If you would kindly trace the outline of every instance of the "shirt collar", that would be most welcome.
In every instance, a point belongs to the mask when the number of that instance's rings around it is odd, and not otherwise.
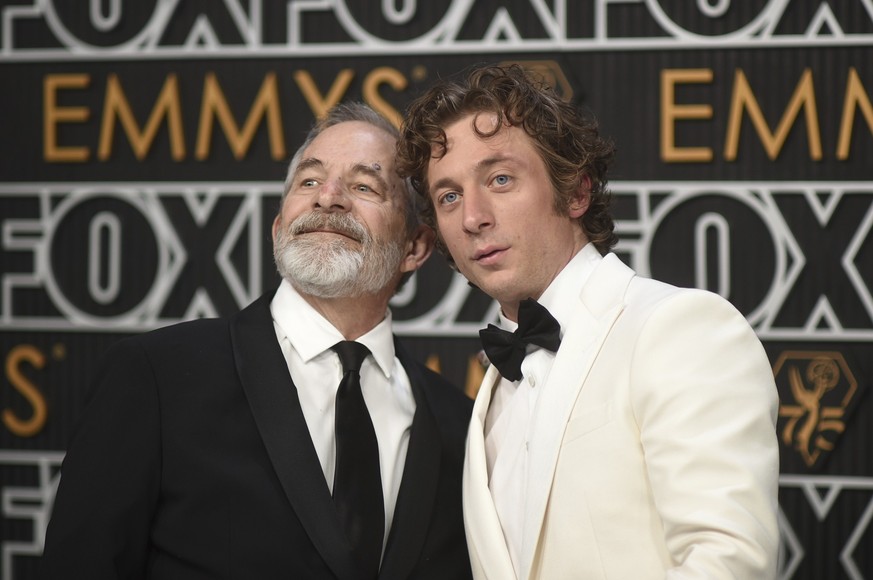
[[[569,322],[576,306],[580,289],[585,284],[602,257],[593,244],[589,242],[577,253],[552,281],[537,301],[549,311],[561,325],[561,336]],[[513,331],[518,327],[517,323],[510,320],[500,310],[499,317],[499,327],[509,331]]]
[[[301,296],[287,280],[283,280],[273,298],[270,307],[274,322],[279,330],[280,339],[286,337],[304,362],[308,362],[331,348],[334,344],[345,339],[339,331]],[[387,309],[385,315],[379,324],[356,340],[368,348],[383,374],[390,380],[394,366],[395,354],[391,311]]]

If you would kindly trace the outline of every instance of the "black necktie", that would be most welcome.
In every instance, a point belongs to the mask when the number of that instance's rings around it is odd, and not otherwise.
[[[555,353],[560,345],[560,325],[547,309],[534,300],[529,298],[521,301],[518,311],[518,327],[514,333],[503,330],[491,324],[479,332],[484,350],[489,360],[498,370],[503,377],[511,381],[522,379],[521,364],[525,357],[527,344],[534,344]]]
[[[331,348],[339,354],[344,374],[337,391],[335,411],[336,462],[333,495],[335,506],[349,541],[363,571],[362,578],[375,579],[378,575],[384,532],[384,512],[378,446],[373,424],[362,396],[359,373],[361,365],[369,352],[366,346],[352,341],[341,341]]]

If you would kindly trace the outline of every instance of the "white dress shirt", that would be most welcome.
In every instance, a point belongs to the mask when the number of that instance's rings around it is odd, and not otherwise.
[[[526,495],[525,485],[528,478],[528,442],[536,437],[537,427],[535,412],[541,386],[545,385],[556,354],[538,347],[530,345],[521,366],[522,379],[513,382],[503,378],[495,386],[485,420],[485,447],[489,487],[517,577],[520,571],[520,557],[524,540],[523,536]],[[579,292],[601,257],[593,245],[589,243],[578,252],[552,282],[538,300],[559,322],[563,338],[565,325],[571,316],[570,308],[576,303]],[[518,324],[508,319],[500,312],[498,326],[513,333]]]
[[[305,301],[287,281],[283,280],[271,303],[271,308],[276,334],[296,388],[305,420],[329,488],[333,487],[336,450],[334,429],[335,419],[335,395],[344,372],[338,356],[330,347],[344,339],[340,332]],[[408,377],[395,354],[390,309],[378,325],[355,341],[367,346],[371,353],[365,360],[360,371],[362,393],[372,420],[378,442],[385,513],[383,549],[390,529],[404,467],[412,421],[416,406]]]

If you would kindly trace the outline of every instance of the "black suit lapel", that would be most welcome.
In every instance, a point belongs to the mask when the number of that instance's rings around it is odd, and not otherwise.
[[[272,295],[265,295],[231,319],[231,337],[237,369],[252,412],[274,468],[289,501],[316,548],[337,577],[343,579],[357,578],[351,552],[336,516],[335,508],[304,418],[296,391],[287,369],[287,364],[276,339],[269,305]]]
[[[435,501],[440,468],[441,448],[438,428],[423,391],[426,380],[417,365],[395,340],[396,353],[410,380],[416,404],[402,480],[396,504],[394,516],[379,577],[384,580],[408,578],[419,557],[427,535]]]

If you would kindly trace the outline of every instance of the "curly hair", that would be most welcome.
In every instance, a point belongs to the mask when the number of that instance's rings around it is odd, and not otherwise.
[[[498,121],[493,130],[485,132],[473,124],[474,130],[484,140],[499,132],[504,125],[519,127],[526,132],[547,167],[554,193],[555,210],[561,215],[567,215],[570,204],[579,188],[586,180],[590,180],[590,200],[588,210],[578,219],[583,231],[601,254],[605,254],[615,245],[614,222],[610,212],[612,196],[608,190],[606,174],[616,152],[613,144],[600,136],[596,121],[583,117],[576,107],[560,98],[553,89],[516,64],[504,66],[493,65],[475,69],[460,81],[447,80],[435,85],[411,103],[400,130],[396,161],[399,173],[410,180],[417,193],[425,199],[422,219],[437,231],[433,202],[430,198],[427,171],[431,159],[445,156],[447,146],[445,128],[460,119],[469,115],[494,114]],[[437,246],[453,266],[454,264],[442,240],[438,239]]]

